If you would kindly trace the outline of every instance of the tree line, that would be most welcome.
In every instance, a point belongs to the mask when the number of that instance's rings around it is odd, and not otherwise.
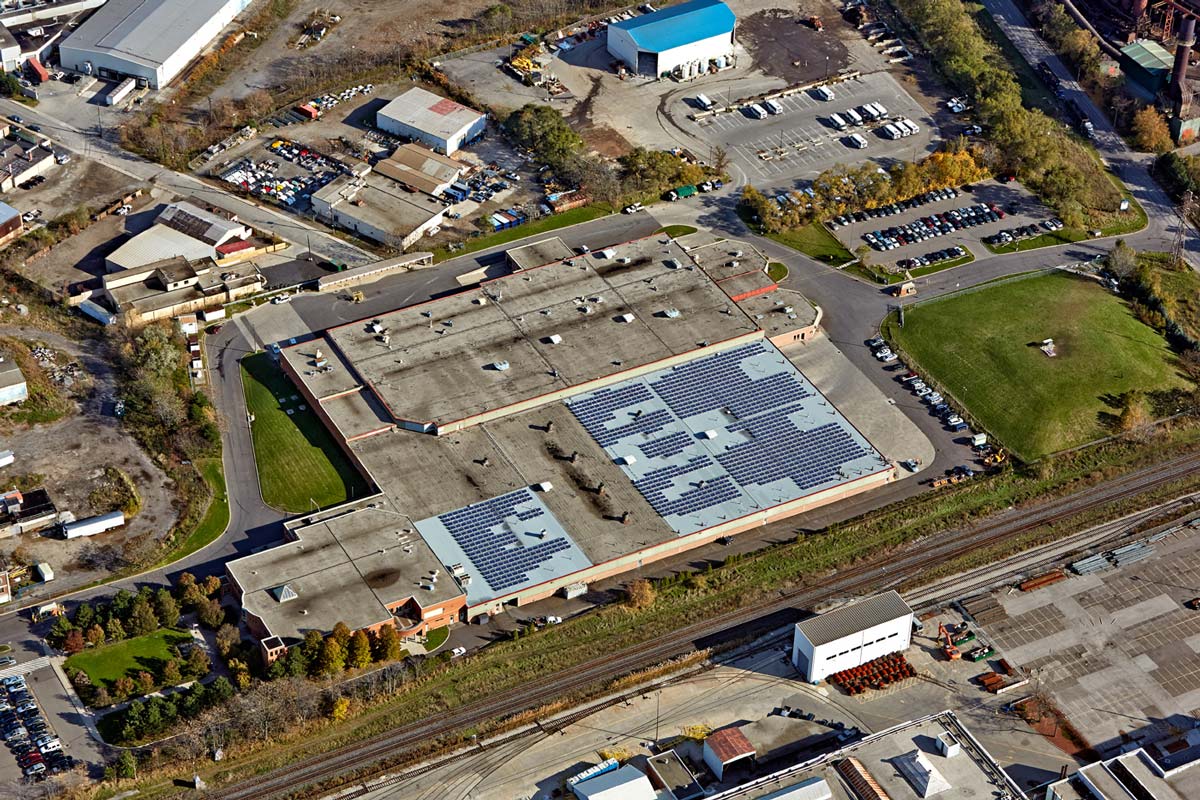
[[[988,171],[980,162],[978,151],[968,147],[962,138],[947,143],[947,147],[918,162],[898,162],[885,171],[870,161],[850,166],[838,164],[824,171],[813,180],[808,193],[788,193],[789,202],[779,203],[751,186],[744,188],[741,204],[769,232],[777,232],[854,211],[875,208],[906,200],[935,189],[959,186],[989,177]]]
[[[917,31],[935,63],[951,84],[958,87],[973,99],[980,122],[985,126],[990,146],[985,153],[987,163],[996,174],[1014,173],[1070,227],[1086,227],[1092,215],[1117,211],[1122,196],[1088,146],[1043,112],[1023,107],[1020,87],[1009,63],[995,45],[987,40],[972,17],[964,12],[960,0],[897,0],[897,5]]]

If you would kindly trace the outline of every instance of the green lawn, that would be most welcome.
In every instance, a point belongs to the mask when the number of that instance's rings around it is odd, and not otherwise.
[[[264,501],[273,507],[295,513],[311,510],[314,504],[324,508],[364,494],[368,487],[311,408],[300,409],[306,403],[299,391],[283,373],[269,354],[261,353],[242,359],[242,378],[248,409],[253,416],[252,433],[261,491]]]
[[[447,640],[450,632],[448,627],[435,629],[428,634],[425,646],[428,653],[434,651],[441,647]]]
[[[794,230],[764,234],[767,238],[803,253],[816,260],[831,266],[839,266],[855,258],[821,223],[811,223]]]
[[[569,210],[562,213],[548,216],[523,225],[470,239],[466,242],[463,249],[451,252],[446,248],[439,248],[434,251],[434,261],[439,262],[452,258],[514,241],[519,239],[596,219],[613,213],[606,205],[595,204]]]
[[[672,238],[677,238],[697,232],[697,227],[686,225],[669,225],[659,229],[656,233],[663,233]]]
[[[937,385],[950,393],[988,431],[1023,458],[1032,459],[1109,434],[1109,424],[1119,412],[1118,396],[1135,389],[1151,394],[1185,387],[1174,366],[1175,358],[1160,335],[1135,319],[1124,302],[1092,281],[1060,273],[1027,278],[918,305],[907,310],[903,329],[890,317],[883,330]],[[1053,337],[1059,354],[1051,359],[1034,345]]]
[[[69,657],[65,663],[66,667],[82,670],[88,675],[93,685],[105,685],[110,688],[117,679],[127,675],[131,677],[143,669],[156,676],[163,664],[172,657],[171,646],[181,644],[191,640],[191,636],[187,633],[171,629],[163,629],[147,635],[87,650]]]
[[[770,262],[768,265],[768,277],[777,283],[785,279],[788,274],[788,269],[785,264],[778,262]]]

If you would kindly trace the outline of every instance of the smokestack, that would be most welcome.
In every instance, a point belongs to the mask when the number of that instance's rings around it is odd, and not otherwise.
[[[1196,19],[1190,16],[1185,18],[1177,40],[1174,63],[1171,80],[1171,93],[1174,103],[1176,116],[1182,118],[1190,111],[1191,99],[1191,92],[1188,86],[1186,74],[1188,65],[1188,57],[1195,40]]]

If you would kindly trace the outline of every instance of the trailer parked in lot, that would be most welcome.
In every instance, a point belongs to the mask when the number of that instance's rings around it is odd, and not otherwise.
[[[136,85],[136,81],[132,78],[128,78],[123,81],[111,92],[105,98],[105,104],[111,106],[117,104],[131,93]]]
[[[124,512],[118,511],[109,513],[66,524],[63,528],[65,538],[70,539],[96,535],[123,526],[126,522]]]

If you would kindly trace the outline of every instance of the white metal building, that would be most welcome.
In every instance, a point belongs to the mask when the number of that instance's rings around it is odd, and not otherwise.
[[[154,89],[166,86],[241,12],[250,4],[251,0],[109,0],[60,45],[60,60],[63,67],[108,79],[131,77],[143,79]]]
[[[906,650],[910,646],[914,616],[912,610],[896,591],[889,591],[842,607],[800,622],[795,625],[792,662],[808,681],[818,681],[831,674],[858,666],[886,655]]]
[[[693,0],[609,25],[607,35],[607,51],[637,74],[660,77],[679,69],[688,71],[685,77],[693,77],[706,71],[711,60],[732,57],[736,19],[732,10],[722,0]]]
[[[442,97],[414,86],[395,98],[377,112],[376,124],[380,129],[393,134],[413,139],[442,154],[451,155],[466,143],[475,139],[485,133],[487,116],[452,100]]]

